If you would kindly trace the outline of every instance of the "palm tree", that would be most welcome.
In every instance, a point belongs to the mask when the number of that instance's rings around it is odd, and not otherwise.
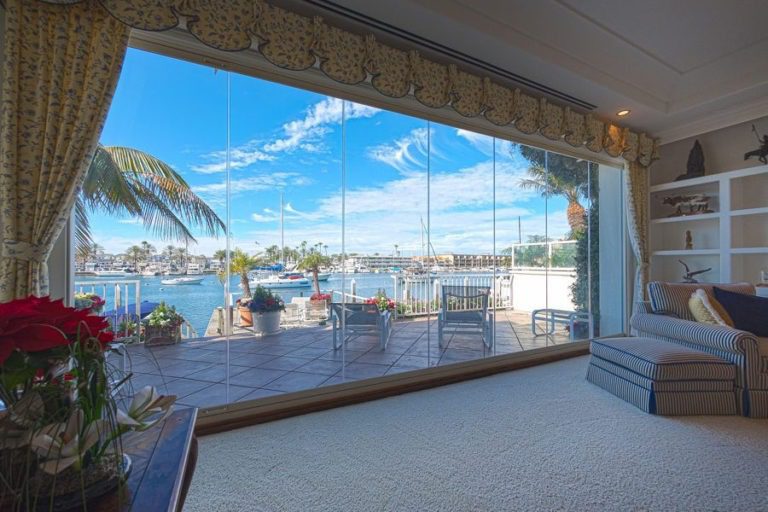
[[[133,268],[136,269],[138,268],[138,262],[142,260],[145,254],[142,248],[137,245],[133,245],[127,249],[126,254],[127,258],[133,261]]]
[[[186,259],[187,255],[187,251],[185,248],[179,247],[180,248],[175,248],[174,255],[174,259],[175,257],[178,261],[181,267],[185,267]]]
[[[215,212],[198,196],[192,191],[186,181],[167,164],[147,153],[133,148],[99,145],[86,175],[81,191],[75,203],[76,239],[78,245],[83,246],[92,242],[89,215],[97,211],[113,215],[128,215],[140,218],[145,228],[160,238],[196,242],[190,227],[200,228],[206,236],[218,236],[219,232],[225,230],[225,225]]]
[[[243,297],[251,297],[252,295],[249,283],[249,278],[248,274],[253,267],[257,266],[260,262],[258,258],[249,255],[238,248],[236,248],[230,260],[230,273],[240,275],[240,281],[243,292]]]
[[[314,249],[311,249],[303,258],[297,266],[301,269],[311,271],[313,276],[313,282],[315,289],[315,291],[319,296],[320,292],[319,279],[318,275],[320,267],[329,264],[329,259]]]
[[[226,259],[227,255],[227,251],[223,249],[214,252],[212,258],[219,261],[221,263],[223,263]]]
[[[535,165],[528,168],[528,178],[520,180],[520,188],[535,190],[544,197],[558,195],[563,196],[568,201],[567,214],[567,220],[573,235],[585,228],[585,210],[580,201],[585,195],[587,185],[586,181],[579,181],[576,176],[565,173],[550,172],[544,167]]]
[[[142,241],[141,244],[142,249],[146,260],[150,260],[153,255],[157,252],[155,246],[150,243],[146,241]]]
[[[272,262],[272,263],[276,262],[280,260],[280,248],[276,245],[271,245],[265,249],[265,258],[268,262]]]

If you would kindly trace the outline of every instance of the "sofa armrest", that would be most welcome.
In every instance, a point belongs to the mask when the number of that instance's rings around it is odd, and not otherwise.
[[[645,313],[649,314],[653,313],[652,307],[650,301],[639,301],[634,303],[633,313],[636,314],[645,314]]]
[[[744,354],[751,348],[756,351],[757,343],[756,336],[748,332],[735,329],[730,327],[710,325],[663,315],[641,313],[631,316],[631,326],[637,330],[640,335],[648,334],[653,337],[661,337],[673,340],[677,340],[687,343],[698,345],[712,349]]]

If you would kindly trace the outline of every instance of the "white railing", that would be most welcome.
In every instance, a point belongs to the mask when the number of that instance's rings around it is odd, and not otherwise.
[[[394,287],[393,298],[397,304],[396,316],[419,316],[437,313],[441,307],[441,286],[478,287],[490,288],[489,309],[514,309],[528,311],[539,308],[573,309],[570,289],[576,276],[573,268],[518,268],[510,271],[484,274],[474,273],[452,273],[429,276],[423,275],[411,276],[393,275]],[[471,308],[472,304],[464,304],[465,308]]]
[[[108,317],[117,332],[122,321],[126,321],[126,334],[129,327],[128,322],[139,322],[141,315],[141,280],[100,280],[98,281],[75,281],[74,286],[75,293],[93,293],[105,300],[104,312],[114,312]],[[185,319],[181,327],[181,335],[183,339],[196,338],[198,334],[192,325]]]

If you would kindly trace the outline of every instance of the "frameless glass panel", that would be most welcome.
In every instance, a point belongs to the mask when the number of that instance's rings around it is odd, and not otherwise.
[[[431,333],[432,340],[430,357],[442,365],[485,357],[493,354],[492,313],[495,268],[493,220],[494,198],[494,155],[493,138],[465,130],[432,123],[430,142],[430,208],[429,245],[425,263],[433,286],[435,303],[439,313]]]
[[[591,306],[594,319],[594,335],[602,337],[625,333],[625,310],[625,281],[627,273],[625,258],[624,213],[622,170],[613,167],[591,163],[590,168],[590,231]]]
[[[347,254],[344,264],[349,281],[349,308],[353,310],[348,319],[345,376],[347,380],[357,380],[428,367],[427,317],[430,312],[428,301],[431,290],[425,260],[428,249],[427,170],[428,142],[427,121],[348,102],[346,121],[346,203],[345,234]]]
[[[532,329],[532,315],[537,312],[537,318],[546,314],[547,304],[548,245],[547,206],[547,173],[545,152],[539,149],[497,139],[496,146],[496,243],[501,266],[505,269],[499,286],[504,306],[503,313],[497,313],[497,340],[496,353],[506,353],[544,346],[551,342],[545,321],[535,321],[536,329]]]
[[[227,122],[227,76],[214,69],[134,49],[129,49],[101,139],[104,153],[118,157],[143,153],[147,159],[117,158],[110,165],[94,166],[88,175],[93,186],[85,185],[84,199],[91,204],[90,227],[94,244],[78,249],[76,291],[94,292],[106,298],[105,312],[120,336],[128,343],[133,388],[156,385],[162,393],[177,395],[179,406],[208,406],[226,400],[225,377],[226,331],[224,290],[215,273],[225,270],[223,253],[217,253],[225,244],[226,199],[223,180]],[[211,336],[214,341],[200,342],[203,336]]]
[[[340,301],[344,285],[341,275],[333,272],[341,263],[341,168],[343,105],[341,100],[242,75],[232,75],[231,175],[232,245],[246,264],[235,266],[239,276],[233,276],[234,299],[251,296],[241,302],[239,317],[235,322],[230,371],[230,401],[238,401],[309,389],[340,381],[342,351],[333,349],[333,330],[328,326],[331,300]]]
[[[590,327],[592,323],[591,300],[591,288],[590,213],[591,183],[589,173],[590,165],[587,161],[547,151],[546,158],[548,177],[547,222],[548,241],[547,246],[548,277],[547,288],[549,330],[552,342],[559,343],[589,338]]]

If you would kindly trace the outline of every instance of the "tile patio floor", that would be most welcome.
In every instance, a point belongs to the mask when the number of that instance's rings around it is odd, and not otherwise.
[[[288,329],[276,335],[264,337],[236,333],[230,340],[230,401],[235,402],[413,370],[477,359],[494,355],[485,348],[478,335],[446,334],[447,343],[443,349],[438,349],[436,320],[415,319],[395,321],[391,338],[385,351],[380,351],[375,336],[362,336],[348,343],[344,360],[346,365],[342,375],[342,353],[332,349],[332,331],[330,325]],[[142,345],[129,346],[133,389],[155,384],[162,393],[178,395],[177,403],[182,406],[207,407],[226,403],[226,342],[220,337],[188,340],[173,346],[147,348]],[[495,356],[503,354],[569,342],[567,332],[559,330],[552,336],[532,336],[530,325],[530,314],[522,312],[501,311],[497,313]]]

